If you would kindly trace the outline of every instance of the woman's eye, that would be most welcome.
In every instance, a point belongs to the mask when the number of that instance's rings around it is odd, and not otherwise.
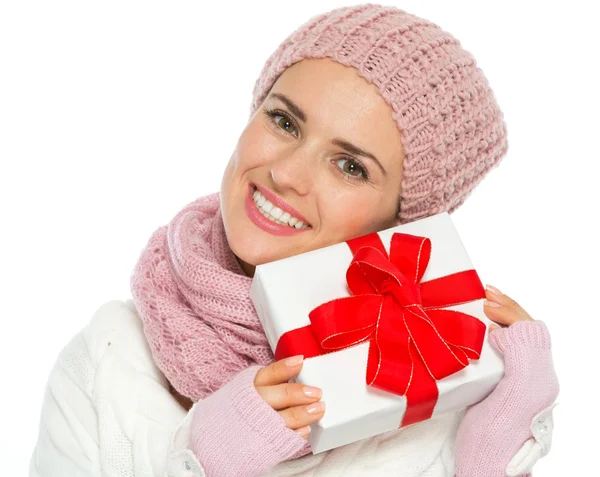
[[[296,135],[292,132],[296,129],[293,121],[288,117],[282,114],[272,113],[271,116],[274,123],[282,129],[291,134]]]
[[[345,174],[354,178],[365,180],[368,179],[368,175],[365,169],[356,159],[350,158],[343,158],[336,161],[340,170]]]
[[[286,114],[280,110],[276,110],[267,108],[263,108],[264,113],[268,116],[269,122],[273,124],[278,132],[284,134],[280,131],[282,130],[286,133],[292,134],[292,136],[297,137],[298,135],[298,129],[294,120]],[[296,131],[295,133],[290,131]]]
[[[288,119],[283,116],[279,116],[281,117],[283,121],[280,120],[275,122],[279,125],[288,132],[289,132],[288,128],[292,128],[292,130],[294,126],[293,125]]]

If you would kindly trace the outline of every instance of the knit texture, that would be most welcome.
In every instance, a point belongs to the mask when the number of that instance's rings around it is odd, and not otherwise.
[[[179,393],[195,401],[210,395],[240,371],[254,364],[266,365],[273,362],[273,355],[249,295],[251,278],[245,276],[227,242],[219,204],[219,193],[195,199],[178,212],[168,225],[160,227],[152,234],[146,247],[142,252],[131,276],[131,292],[137,310],[143,322],[144,329],[155,363]]]
[[[253,366],[241,372],[222,388],[197,404],[192,423],[191,449],[197,456],[208,476],[230,477],[239,476],[251,477],[260,475],[281,462],[291,458],[303,450],[308,444],[306,440],[287,427],[282,417],[261,398],[254,385],[254,378],[261,366]]]
[[[393,110],[393,117],[399,129],[405,154],[398,224],[405,223],[446,211],[450,214],[462,204],[475,187],[502,158],[508,150],[506,123],[486,78],[471,53],[463,49],[458,40],[435,24],[394,7],[368,3],[338,8],[312,18],[288,36],[268,58],[254,87],[250,113],[251,118],[261,105],[279,76],[291,65],[306,58],[328,58],[355,69],[360,76],[377,87],[381,95]]]
[[[544,321],[519,321],[508,327],[495,330],[489,336],[493,347],[503,354],[505,365],[505,375],[493,392],[484,400],[468,408],[458,430],[455,446],[455,468],[457,477],[505,477],[508,463],[531,435],[529,426],[535,415],[552,404],[559,394],[559,386],[552,359],[550,335]]]

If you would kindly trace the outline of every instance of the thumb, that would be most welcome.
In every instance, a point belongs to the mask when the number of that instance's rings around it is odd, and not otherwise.
[[[489,331],[488,335],[488,339],[491,345],[495,350],[504,355],[504,344],[502,339],[501,334],[507,331],[509,327],[504,327],[494,323],[490,323],[488,327]]]

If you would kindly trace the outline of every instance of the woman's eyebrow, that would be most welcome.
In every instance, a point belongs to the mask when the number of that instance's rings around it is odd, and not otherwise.
[[[375,162],[380,169],[383,175],[387,177],[387,173],[375,155],[372,154],[345,140],[338,138],[336,138],[331,141],[335,145],[342,148],[351,154],[358,155],[369,158]],[[284,103],[294,115],[298,117],[302,122],[306,123],[307,117],[303,110],[298,106],[288,97],[281,93],[272,93],[268,96],[278,99]]]
[[[388,176],[385,170],[377,158],[372,154],[366,151],[343,139],[336,138],[332,140],[333,144],[338,146],[342,148],[351,154],[358,155],[369,158],[377,164],[381,171],[384,176]]]
[[[293,114],[299,118],[302,122],[306,123],[306,115],[293,101],[283,94],[279,93],[271,93],[269,96],[276,98],[283,102],[290,109]]]

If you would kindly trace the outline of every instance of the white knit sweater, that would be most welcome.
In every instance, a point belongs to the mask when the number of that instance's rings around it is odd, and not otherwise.
[[[61,352],[48,380],[41,416],[38,440],[31,459],[30,477],[74,477],[78,476],[117,477],[198,477],[205,476],[201,464],[188,449],[191,418],[196,409],[195,404],[188,413],[170,393],[167,380],[154,363],[143,332],[142,324],[130,299],[126,302],[115,300],[106,303],[98,309],[89,323]],[[319,454],[281,463],[265,476],[269,477],[292,476],[332,477],[337,476],[452,477],[454,473],[454,441],[462,413],[446,415]]]

